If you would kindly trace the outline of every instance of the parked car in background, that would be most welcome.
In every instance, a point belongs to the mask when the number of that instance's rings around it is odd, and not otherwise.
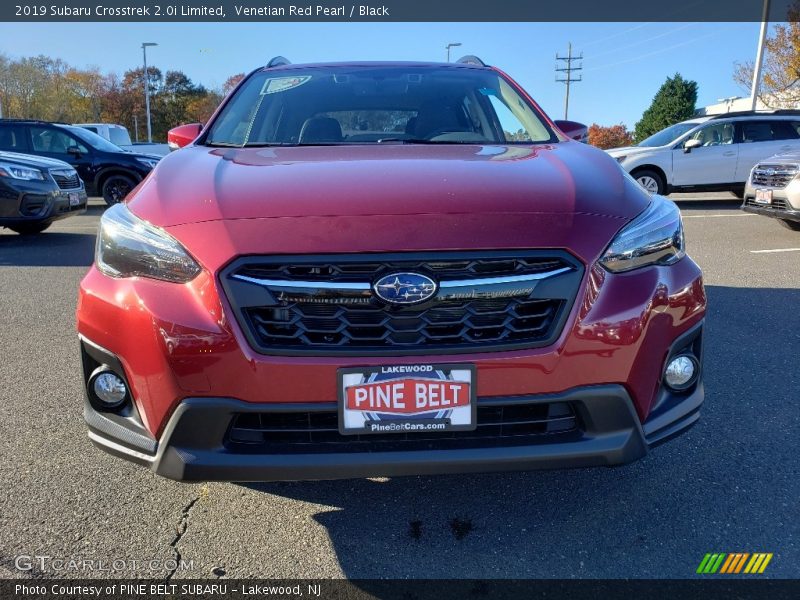
[[[774,218],[789,229],[800,231],[800,171],[800,151],[778,155],[762,160],[752,169],[745,188],[742,210]]]
[[[122,200],[152,169],[161,157],[155,155],[134,153],[126,151],[98,135],[85,129],[71,125],[33,120],[0,119],[0,151],[20,152],[65,161],[76,170],[83,181],[89,195],[101,195],[109,206]]]
[[[0,227],[5,227],[23,235],[37,234],[45,230],[56,220],[85,211],[87,202],[87,196],[83,184],[76,171],[68,164],[62,161],[10,152],[0,152]],[[0,129],[0,143],[7,131]]]
[[[133,152],[153,154],[161,156],[167,155],[171,150],[168,144],[141,142],[133,142],[126,127],[118,124],[90,123],[75,124],[76,127],[81,127],[99,135],[122,149]]]
[[[513,79],[473,58],[469,63],[374,63],[290,65],[282,58],[249,74],[202,131],[199,124],[180,130],[185,146],[165,159],[125,202],[108,209],[102,216],[94,264],[81,282],[77,314],[86,396],[85,416],[91,441],[106,451],[148,467],[160,475],[181,480],[253,480],[316,479],[608,465],[631,462],[697,422],[703,398],[701,346],[706,301],[700,268],[686,255],[680,212],[671,200],[646,193],[603,151],[568,138]]]
[[[781,110],[770,112],[747,112],[729,113],[711,117],[701,117],[676,124],[657,133],[634,146],[607,150],[648,192],[661,194],[676,192],[709,191],[731,191],[739,197],[743,197],[745,183],[753,166],[761,159],[782,152],[800,150],[800,111]]]

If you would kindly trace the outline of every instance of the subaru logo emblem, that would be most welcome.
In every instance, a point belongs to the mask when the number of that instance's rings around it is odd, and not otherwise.
[[[419,303],[429,299],[434,296],[437,290],[437,285],[434,280],[424,275],[416,273],[405,272],[401,273],[393,273],[380,278],[373,285],[374,292],[380,299],[392,304],[405,305]]]

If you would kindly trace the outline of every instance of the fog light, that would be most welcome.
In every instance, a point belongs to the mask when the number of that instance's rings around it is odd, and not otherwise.
[[[693,357],[685,355],[674,357],[668,364],[665,372],[664,379],[666,384],[673,389],[678,390],[684,390],[692,385],[696,378],[698,370],[698,366],[697,362]]]
[[[97,399],[103,404],[105,408],[115,408],[121,405],[126,400],[128,393],[127,388],[123,379],[114,373],[109,371],[104,371],[94,377],[92,383],[92,389]]]

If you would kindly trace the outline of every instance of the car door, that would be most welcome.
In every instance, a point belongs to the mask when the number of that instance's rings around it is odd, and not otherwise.
[[[673,186],[694,186],[729,183],[735,180],[739,145],[736,141],[734,122],[716,122],[712,121],[681,141],[673,150]],[[683,147],[687,140],[698,140],[700,145],[688,151]]]
[[[56,127],[44,125],[34,125],[29,128],[31,153],[33,154],[61,160],[68,163],[74,167],[84,182],[91,181],[91,174],[92,158],[90,150],[85,144],[65,131]]]
[[[737,166],[736,181],[743,182],[747,180],[750,172],[757,162],[774,155],[794,150],[800,150],[800,135],[795,127],[787,120],[780,120],[776,119],[768,120],[743,120],[737,124],[740,130],[739,137],[741,141],[741,147]]]

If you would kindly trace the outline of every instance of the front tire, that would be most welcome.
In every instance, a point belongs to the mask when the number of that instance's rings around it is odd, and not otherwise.
[[[666,191],[666,183],[661,175],[655,171],[646,169],[645,169],[634,172],[633,177],[648,193],[653,194],[665,195]]]
[[[26,223],[9,226],[7,227],[20,235],[26,236],[39,234],[49,228],[52,223],[46,222],[47,223],[38,222],[33,223]]]
[[[785,227],[794,231],[800,231],[800,222],[780,219],[779,218],[779,222]]]
[[[112,206],[122,201],[135,186],[134,182],[130,177],[123,175],[112,175],[105,180],[102,187],[102,195],[107,205]]]

